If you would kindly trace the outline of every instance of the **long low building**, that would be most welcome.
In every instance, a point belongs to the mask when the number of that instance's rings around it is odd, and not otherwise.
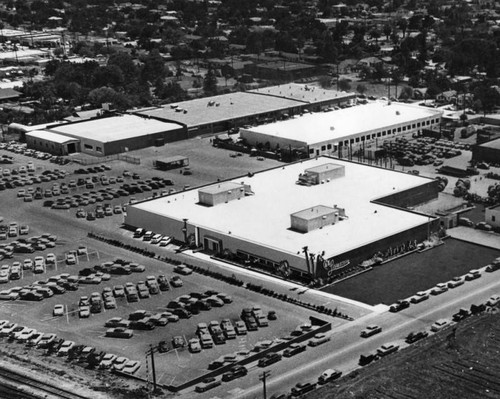
[[[241,262],[252,262],[279,274],[316,278],[327,278],[350,264],[356,265],[370,258],[379,251],[385,252],[404,247],[413,246],[426,239],[439,223],[437,219],[404,209],[438,197],[438,181],[414,175],[327,157],[318,158],[289,164],[265,171],[139,203],[128,207],[125,222],[128,226],[139,227],[172,237],[178,241],[201,247],[206,251],[236,258]]]
[[[135,115],[145,116],[164,121],[169,121],[183,124],[187,126],[189,137],[205,134],[212,134],[227,131],[231,128],[251,124],[261,123],[271,120],[278,120],[285,116],[299,114],[307,110],[318,111],[327,107],[348,103],[355,98],[355,94],[292,83],[245,92],[238,92],[191,100],[158,107],[153,107],[128,111]]]
[[[389,104],[385,102],[374,102],[369,104],[322,113],[305,114],[285,121],[281,121],[240,130],[241,137],[248,143],[257,147],[262,146],[272,150],[276,148],[307,149],[310,156],[327,155],[336,155],[345,156],[355,147],[368,144],[377,140],[404,134],[421,133],[423,129],[433,130],[439,128],[442,112],[438,110],[394,102]]]
[[[75,152],[80,152],[92,155],[101,156],[117,154],[156,145],[162,144],[187,138],[185,126],[171,122],[169,123],[128,114],[123,115],[99,118],[81,122],[63,124],[56,126],[52,126],[42,131],[30,132],[26,133],[26,140],[29,148],[46,151],[58,155],[65,155]]]

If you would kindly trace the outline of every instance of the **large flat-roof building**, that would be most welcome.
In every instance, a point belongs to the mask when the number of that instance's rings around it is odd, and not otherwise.
[[[41,134],[39,130],[34,134],[26,133],[28,148],[40,149],[60,155],[75,152],[80,152],[98,156],[110,155],[134,150],[155,145],[162,145],[166,142],[174,141],[186,138],[185,126],[171,122],[169,123],[143,117],[128,115],[123,115],[99,118],[81,122],[63,124],[45,129],[46,134]],[[76,140],[76,145],[72,141],[70,146],[66,146],[67,153],[60,154],[61,144],[64,143],[64,138]],[[53,148],[57,148],[57,152],[53,152]]]
[[[258,263],[272,270],[288,270],[300,276],[327,277],[349,264],[358,264],[371,257],[378,251],[399,248],[422,241],[437,227],[437,219],[403,209],[438,197],[438,186],[435,180],[404,173],[327,157],[319,157],[213,184],[129,206],[125,220],[126,225],[139,227],[173,237],[179,241],[201,246],[207,251],[218,253],[232,253],[240,259]],[[308,257],[304,256],[303,248],[307,248]]]
[[[500,164],[500,139],[496,139],[491,141],[477,145],[472,148],[472,157],[473,161],[480,162],[485,162],[489,163]]]
[[[355,93],[346,93],[291,83],[245,92],[238,92],[191,100],[158,107],[153,107],[129,111],[135,115],[145,116],[164,121],[169,121],[186,125],[189,137],[204,134],[210,134],[226,131],[233,127],[273,120],[280,119],[285,115],[296,115],[308,110],[318,111],[326,107],[346,103],[355,97]]]
[[[255,146],[264,145],[268,148],[273,149],[278,147],[297,149],[307,148],[310,156],[325,155],[346,155],[348,149],[381,139],[403,134],[419,133],[424,129],[439,129],[442,111],[400,103],[375,102],[364,105],[328,112],[302,115],[289,120],[276,122],[241,130],[240,134],[248,143]]]

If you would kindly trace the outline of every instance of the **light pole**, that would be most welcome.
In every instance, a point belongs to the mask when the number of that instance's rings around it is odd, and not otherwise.
[[[266,378],[270,376],[271,372],[272,371],[266,370],[268,371],[265,371],[259,375],[259,380],[263,382],[263,398],[266,399],[267,399],[266,386]]]
[[[183,218],[183,224],[184,222],[182,230],[184,237],[184,241],[187,245],[187,223],[188,219],[187,218]]]
[[[153,392],[156,392],[157,386],[156,375],[155,366],[154,353],[157,349],[157,348],[150,345],[150,349],[146,351],[146,356],[150,355],[151,357],[152,368],[153,380]]]

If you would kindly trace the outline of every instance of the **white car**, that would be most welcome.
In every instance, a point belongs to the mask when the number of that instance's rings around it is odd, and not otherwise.
[[[53,312],[53,316],[56,317],[63,316],[64,314],[64,305],[60,304],[56,304],[54,307]]]
[[[24,342],[28,341],[31,337],[37,333],[38,332],[34,329],[32,328],[28,328],[24,330],[16,337],[16,338],[18,342]]]
[[[68,354],[70,349],[74,347],[75,346],[75,342],[67,340],[63,342],[57,353],[58,356],[63,356]]]
[[[139,370],[141,363],[138,361],[132,360],[128,360],[130,361],[127,361],[121,371],[128,374],[133,374]]]
[[[44,267],[45,267],[45,260],[43,256],[37,256],[36,258],[35,256],[34,262],[35,266],[40,265]]]
[[[109,353],[102,358],[102,359],[99,365],[99,368],[102,369],[107,369],[111,368],[114,362],[117,358],[117,356],[113,354]]]
[[[439,319],[441,320],[437,320],[431,327],[431,331],[436,332],[444,328],[450,324],[449,320],[445,319]]]
[[[25,270],[29,270],[33,269],[33,261],[30,259],[25,259],[23,263],[23,269]]]
[[[487,306],[491,306],[491,307],[495,306],[500,303],[500,296],[498,295],[494,295],[490,297],[486,303]]]
[[[201,349],[200,340],[196,338],[193,338],[189,340],[189,348],[190,352],[195,353],[201,352]]]
[[[66,264],[69,265],[75,265],[77,263],[76,256],[73,254],[68,254],[66,257]]]
[[[159,246],[163,247],[168,245],[172,240],[172,238],[170,237],[163,237],[161,241],[159,242]]]
[[[113,369],[121,371],[129,360],[128,358],[124,357],[120,357],[116,358],[113,364]]]
[[[0,270],[0,283],[8,283],[9,281],[9,277],[10,273],[6,270]]]

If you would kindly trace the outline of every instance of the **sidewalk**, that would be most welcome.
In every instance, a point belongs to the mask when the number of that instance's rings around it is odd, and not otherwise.
[[[500,250],[500,235],[495,233],[478,230],[464,226],[460,226],[455,228],[447,230],[447,234],[453,238],[492,248]]]
[[[325,301],[324,304],[329,304],[330,307],[337,307],[340,312],[347,314],[355,319],[359,318],[371,313],[375,312],[379,313],[387,310],[388,306],[382,305],[372,306],[367,304],[314,289],[305,287],[301,285],[240,267],[235,267],[229,264],[212,259],[209,255],[204,254],[200,252],[194,253],[191,251],[185,251],[184,254],[189,256],[215,264],[220,267],[239,275],[246,275],[254,279],[265,281],[272,285],[278,285],[282,288],[288,289],[291,292],[296,292],[305,301],[308,297],[315,301]]]

